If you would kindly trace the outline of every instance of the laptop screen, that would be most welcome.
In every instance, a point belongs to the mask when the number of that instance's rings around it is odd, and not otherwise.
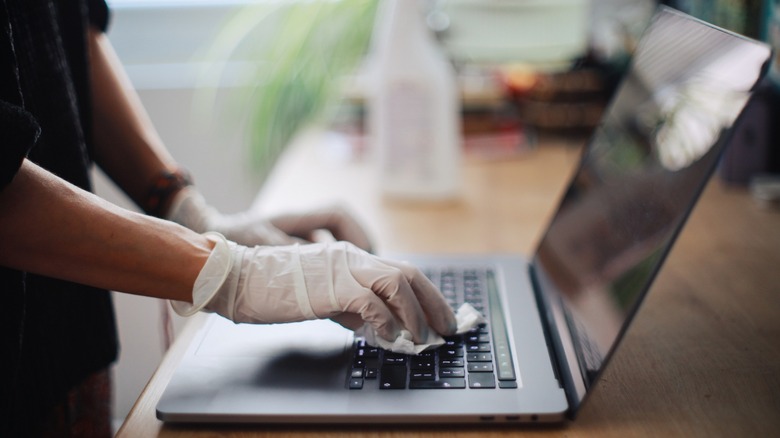
[[[725,135],[740,114],[770,55],[767,46],[721,30],[667,8],[661,8],[649,25],[634,54],[632,62],[600,126],[595,132],[550,227],[540,242],[534,262],[539,284],[546,300],[560,302],[586,389],[593,382],[624,331],[710,175],[726,142]]]

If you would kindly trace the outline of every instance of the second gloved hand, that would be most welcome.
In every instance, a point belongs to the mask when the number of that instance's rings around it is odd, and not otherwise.
[[[371,247],[369,238],[357,221],[343,208],[336,206],[322,208],[302,213],[285,214],[269,218],[264,218],[252,212],[232,214],[223,214],[207,203],[205,199],[195,187],[190,186],[183,189],[176,195],[165,217],[198,233],[211,231],[220,233],[230,240],[246,246],[265,245],[288,245],[298,242],[314,240],[313,236],[316,231],[323,230],[329,232],[336,239],[350,242],[362,249],[369,251]]]
[[[368,322],[382,338],[393,342],[405,329],[410,333],[415,343],[426,343],[431,329],[442,335],[453,334],[457,328],[454,314],[438,289],[416,268],[407,264],[380,259],[346,242],[270,247],[244,247],[212,235],[217,241],[217,245],[196,282],[193,294],[193,304],[173,302],[174,310],[183,315],[189,315],[202,308],[219,314],[237,323],[277,323],[329,318],[355,331]]]

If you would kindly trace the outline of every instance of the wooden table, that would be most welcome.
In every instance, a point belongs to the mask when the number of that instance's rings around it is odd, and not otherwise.
[[[780,431],[780,210],[763,207],[752,199],[744,188],[728,187],[715,177],[709,184],[624,341],[594,393],[575,422],[553,427],[472,427],[326,426],[167,426],[155,418],[155,404],[203,317],[195,316],[163,360],[119,432],[119,437],[179,436],[290,436],[325,437],[358,436],[389,437],[403,435],[422,437],[585,436],[612,437],[639,436],[776,436]],[[547,141],[530,154],[498,161],[469,158],[465,162],[463,198],[458,202],[442,205],[391,202],[378,198],[370,167],[362,160],[335,159],[338,142],[318,136],[304,138],[286,153],[258,199],[257,208],[269,213],[304,209],[330,202],[342,202],[366,224],[380,251],[398,251],[469,253],[532,251],[580,154],[578,145]]]

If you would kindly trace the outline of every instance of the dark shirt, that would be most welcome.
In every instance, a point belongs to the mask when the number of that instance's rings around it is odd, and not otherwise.
[[[89,169],[92,164],[91,109],[86,31],[90,24],[104,30],[108,19],[108,10],[103,0],[0,0],[0,190],[12,190],[8,185],[25,157],[62,178],[86,190],[91,190]],[[92,373],[106,368],[116,359],[118,346],[111,295],[106,291],[0,267],[0,409],[0,436],[28,436],[36,434],[31,428],[44,420],[52,406],[61,402],[67,391]]]

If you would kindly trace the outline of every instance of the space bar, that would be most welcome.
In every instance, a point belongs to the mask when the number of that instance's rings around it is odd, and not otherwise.
[[[409,389],[461,389],[466,387],[465,378],[441,378],[438,380],[415,380],[409,382]]]

